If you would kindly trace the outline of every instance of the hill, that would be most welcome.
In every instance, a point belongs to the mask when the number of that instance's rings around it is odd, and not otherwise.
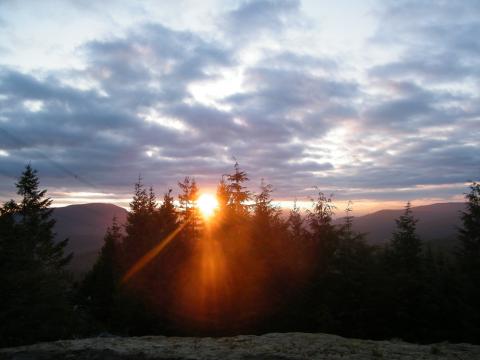
[[[455,240],[457,233],[457,226],[460,226],[460,213],[464,208],[465,204],[460,202],[453,202],[451,203],[440,203],[428,205],[412,207],[414,217],[418,219],[417,228],[418,233],[423,240],[442,247],[451,247]],[[353,226],[354,230],[362,233],[366,233],[368,242],[372,244],[383,244],[389,240],[396,226],[395,220],[403,213],[404,209],[398,209],[394,210],[382,210],[362,216],[354,218]],[[336,219],[335,224],[341,224],[344,219]]]
[[[52,342],[14,348],[0,349],[0,360],[27,359],[37,360],[46,359],[69,359],[73,360],[96,359],[212,359],[248,359],[252,360],[259,359],[283,360],[312,359],[326,360],[331,359],[388,359],[392,360],[403,359],[453,359],[472,360],[480,358],[480,346],[465,344],[451,344],[445,343],[430,345],[420,345],[396,341],[378,341],[349,339],[334,335],[301,333],[276,333],[259,336],[247,335],[219,338],[207,338],[151,336],[126,338],[120,337],[103,337]]]
[[[73,251],[75,255],[71,267],[76,273],[87,271],[93,263],[103,243],[103,237],[114,216],[116,217],[119,224],[125,224],[127,214],[126,210],[113,204],[99,203],[88,203],[90,204],[72,205],[54,209],[53,217],[57,220],[55,229],[58,239],[70,238],[68,251]],[[429,205],[413,207],[413,214],[419,221],[417,225],[418,232],[422,239],[444,248],[451,248],[455,241],[457,232],[455,227],[460,225],[460,211],[464,209],[464,203],[440,203]],[[354,221],[354,230],[367,234],[367,241],[372,244],[382,244],[389,240],[395,228],[395,221],[403,212],[402,208],[395,210],[382,210],[362,216],[356,217]],[[335,224],[341,224],[344,219],[336,219]]]
[[[89,269],[95,260],[99,250],[103,244],[103,238],[108,227],[111,225],[113,217],[116,217],[119,224],[124,224],[126,220],[127,210],[112,204],[100,203],[90,203],[88,204],[72,205],[64,207],[54,208],[53,216],[56,220],[55,231],[57,234],[57,239],[69,238],[68,252],[74,251],[74,258],[71,264],[71,269],[75,272],[83,272]]]

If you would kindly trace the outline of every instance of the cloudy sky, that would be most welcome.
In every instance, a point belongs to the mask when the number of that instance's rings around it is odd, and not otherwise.
[[[13,182],[28,161],[39,170],[42,183],[58,204],[105,201],[126,205],[139,174],[160,193],[187,175],[193,175],[204,189],[213,189],[222,174],[232,171],[233,156],[249,174],[253,191],[263,178],[274,185],[277,200],[306,199],[315,193],[314,186],[334,195],[340,204],[351,198],[358,214],[382,207],[396,207],[411,199],[414,205],[461,199],[467,180],[479,179],[480,171],[480,1],[382,1],[273,0],[243,1],[207,0],[145,1],[4,1],[0,1],[0,201],[15,196]]]

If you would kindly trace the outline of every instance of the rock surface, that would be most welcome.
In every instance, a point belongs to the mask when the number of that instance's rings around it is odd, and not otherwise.
[[[333,335],[298,333],[284,333],[282,334],[268,334],[260,336],[242,336],[218,338],[172,337],[153,336],[124,338],[120,337],[83,339],[59,341],[12,348],[0,349],[0,359],[19,360],[68,359],[72,360],[95,359],[168,359],[173,360],[192,359],[243,359],[247,360],[264,359],[268,360],[313,359],[441,359],[480,360],[480,347],[468,344],[451,344],[445,343],[430,345],[418,345],[401,342],[348,339]]]

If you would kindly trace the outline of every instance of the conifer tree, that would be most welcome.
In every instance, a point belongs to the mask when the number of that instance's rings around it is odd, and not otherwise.
[[[218,203],[219,210],[218,213],[222,219],[224,219],[228,216],[227,212],[229,201],[230,203],[231,194],[230,189],[225,180],[224,176],[223,175],[217,187],[216,196]]]
[[[369,319],[376,310],[373,304],[376,299],[371,295],[377,284],[373,284],[371,280],[374,270],[373,248],[365,242],[365,235],[353,230],[352,202],[350,200],[345,210],[346,214],[344,222],[338,229],[338,242],[330,261],[330,267],[326,277],[330,292],[329,305],[334,319],[332,328],[334,332],[342,332],[348,336],[355,337],[364,336]]]
[[[312,239],[318,248],[319,254],[318,266],[321,273],[325,272],[329,268],[329,263],[338,245],[338,233],[335,227],[332,223],[332,219],[335,207],[332,200],[332,196],[328,197],[322,192],[319,192],[316,200],[314,201],[312,210],[308,212],[308,223]]]
[[[100,251],[98,258],[91,271],[87,273],[82,283],[80,291],[85,305],[94,318],[100,322],[102,326],[111,332],[111,326],[114,319],[116,306],[115,301],[118,295],[118,289],[121,272],[119,261],[119,253],[122,236],[120,227],[117,223],[115,216],[112,221],[112,225],[108,228],[104,238],[104,244]]]
[[[260,193],[254,196],[255,202],[254,204],[253,219],[256,223],[258,227],[267,227],[271,226],[274,221],[278,220],[280,211],[277,207],[273,206],[272,201],[271,193],[273,192],[273,185],[265,183],[264,179],[262,178],[260,188]]]
[[[249,179],[245,171],[240,170],[239,162],[235,162],[234,167],[234,174],[228,175],[227,179],[229,183],[228,188],[230,196],[229,206],[234,214],[231,216],[242,217],[248,215],[248,208],[246,202],[252,198],[250,193],[243,184],[249,180]]]
[[[183,233],[188,238],[193,239],[197,239],[199,234],[199,227],[201,223],[197,207],[196,202],[198,198],[198,188],[195,179],[187,176],[183,182],[179,182],[178,185],[180,188],[181,192],[179,195],[179,205],[182,221],[187,224]]]
[[[460,247],[457,255],[457,259],[462,276],[463,284],[463,298],[467,308],[464,316],[467,320],[467,334],[469,341],[477,341],[480,337],[480,238],[480,183],[474,181],[470,186],[470,192],[465,195],[467,201],[466,206],[466,210],[461,213],[462,226],[459,230]]]
[[[254,200],[252,217],[251,217],[253,229],[252,229],[254,238],[256,243],[260,242],[268,244],[273,247],[280,242],[282,238],[286,237],[287,224],[280,219],[280,209],[273,204],[271,194],[273,191],[273,185],[266,183],[262,178],[260,188],[260,193],[254,195]]]
[[[467,210],[461,213],[462,227],[459,231],[460,248],[459,254],[459,260],[461,265],[465,272],[478,281],[477,285],[480,285],[480,183],[474,182],[470,185],[470,192],[466,196],[467,204],[466,202]]]
[[[416,232],[417,221],[413,215],[410,202],[408,202],[402,215],[396,221],[396,229],[386,249],[385,266],[385,273],[388,274],[383,285],[387,296],[386,301],[389,305],[389,313],[385,316],[390,316],[391,330],[403,339],[411,340],[416,338],[423,329],[425,321],[425,314],[424,305],[417,300],[426,294],[426,285],[423,279],[424,275],[424,258],[422,248],[422,243]]]
[[[159,226],[159,210],[153,188],[146,189],[140,176],[134,187],[134,195],[130,205],[130,209],[125,227],[126,234],[123,238],[121,249],[121,272],[124,277],[142,258],[146,254],[157,245],[162,238],[162,230]],[[153,295],[151,289],[158,276],[156,261],[149,261],[131,278],[119,288],[118,295],[116,299],[116,312],[115,327],[123,334],[145,334],[155,328],[156,319],[149,309]]]
[[[353,210],[352,207],[353,203],[349,199],[347,206],[345,210],[346,215],[344,219],[343,229],[344,237],[347,239],[351,239],[353,236],[353,216],[351,215]]]
[[[298,242],[305,239],[306,233],[304,227],[304,220],[301,214],[300,209],[297,205],[297,201],[295,199],[293,206],[293,208],[289,211],[289,215],[287,220],[288,230],[289,228],[290,237],[293,241]]]
[[[393,234],[389,249],[392,265],[401,271],[414,272],[419,272],[422,260],[422,243],[416,232],[416,228],[417,220],[413,216],[410,202],[407,202],[404,213],[396,220],[396,230]]]
[[[130,210],[127,215],[127,221],[125,227],[126,235],[123,241],[123,250],[125,265],[128,268],[151,248],[155,244],[154,214],[157,208],[155,195],[151,187],[148,192],[143,183],[140,176],[134,186],[134,195],[130,204]]]
[[[33,260],[38,260],[43,265],[59,271],[63,269],[70,261],[74,254],[64,255],[64,250],[68,243],[68,239],[56,243],[54,230],[55,221],[51,216],[53,211],[50,207],[52,200],[46,197],[46,190],[39,190],[39,180],[36,171],[28,164],[16,185],[17,189],[17,194],[21,196],[21,201],[18,205],[19,227],[21,231],[26,252],[24,254],[33,256]]]
[[[53,230],[56,221],[51,218],[52,211],[49,207],[53,201],[46,197],[46,190],[39,190],[39,180],[36,171],[28,164],[16,185],[18,195],[22,196],[19,204],[11,200],[3,206],[0,212],[0,283],[0,297],[2,304],[0,311],[0,345],[12,345],[65,337],[70,334],[73,318],[72,308],[70,302],[70,291],[69,278],[65,268],[73,255],[63,255],[68,240],[56,242]]]
[[[0,209],[0,264],[5,264],[12,258],[16,258],[21,254],[22,248],[21,243],[17,240],[15,215],[18,211],[18,205],[13,199],[5,203]]]
[[[164,195],[162,203],[158,210],[159,227],[158,229],[161,234],[162,239],[166,235],[170,233],[177,228],[178,224],[178,215],[176,207],[174,203],[174,199],[172,195],[172,189],[169,189]]]

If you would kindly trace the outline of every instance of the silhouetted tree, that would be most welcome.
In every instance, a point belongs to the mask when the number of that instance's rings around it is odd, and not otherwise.
[[[426,289],[423,280],[423,264],[422,243],[416,232],[416,227],[417,221],[413,215],[410,202],[405,205],[405,211],[396,221],[396,229],[386,250],[385,273],[389,275],[385,280],[384,286],[387,296],[387,301],[391,306],[389,310],[392,317],[390,331],[407,340],[412,340],[419,336],[420,333],[425,325],[425,316],[423,307],[419,300],[424,294]]]
[[[297,206],[297,202],[295,199],[293,207],[289,212],[289,215],[287,221],[288,228],[289,232],[289,236],[292,241],[298,242],[304,240],[306,237],[306,230],[304,224],[305,222],[301,214],[301,209]]]
[[[168,189],[170,190],[164,194],[163,201],[159,208],[157,213],[158,219],[158,230],[162,239],[167,235],[173,231],[178,227],[178,212],[174,203],[174,199],[172,195],[172,189]]]
[[[130,204],[130,210],[127,215],[127,221],[125,227],[126,235],[123,240],[122,244],[123,246],[124,264],[126,268],[130,267],[134,263],[142,256],[155,244],[156,236],[156,231],[154,217],[157,208],[155,195],[151,187],[148,192],[143,183],[140,176],[134,187],[134,195]]]
[[[347,207],[345,210],[346,217],[345,215],[343,227],[342,229],[343,237],[348,240],[353,238],[354,237],[353,228],[353,216],[351,215],[353,210],[352,208],[353,204],[352,201],[348,201]]]
[[[321,194],[320,201],[317,205],[318,219],[326,235],[331,238],[323,249],[328,254],[324,261],[327,263],[323,273],[319,274],[319,281],[322,286],[319,297],[323,306],[321,327],[322,331],[327,331],[348,336],[361,337],[367,335],[370,318],[375,312],[372,294],[374,287],[372,276],[375,270],[374,249],[365,243],[365,235],[353,231],[352,202],[348,203],[343,225],[337,225],[333,231],[328,225],[331,220],[331,210],[327,203],[329,199]]]
[[[119,262],[120,256],[120,247],[122,239],[122,235],[121,230],[114,217],[111,225],[108,229],[104,238],[104,243],[94,266],[86,275],[82,283],[80,290],[82,301],[91,314],[100,324],[104,330],[113,331],[113,324],[118,313],[116,313],[118,292],[120,283],[121,271]]]
[[[246,173],[240,169],[238,162],[235,162],[234,169],[234,173],[227,176],[228,184],[228,188],[230,195],[229,206],[232,212],[232,217],[245,217],[248,213],[248,208],[246,202],[251,199],[251,194],[248,190],[244,185],[249,179]]]
[[[414,273],[420,270],[422,259],[422,243],[416,232],[416,225],[417,221],[413,216],[410,202],[408,202],[405,207],[405,211],[396,222],[397,229],[393,234],[389,247],[390,263],[394,268],[395,271],[406,271],[410,273]]]
[[[187,224],[184,229],[183,234],[187,239],[193,240],[198,239],[201,222],[196,202],[199,195],[195,179],[187,176],[183,182],[179,182],[178,185],[181,191],[179,195],[179,208],[182,221]]]
[[[153,187],[147,191],[140,176],[134,187],[134,195],[130,204],[130,208],[125,226],[126,235],[122,239],[120,258],[121,278],[140,261],[142,257],[154,247],[159,242],[157,214],[158,208]],[[116,301],[116,329],[119,333],[131,335],[145,334],[153,331],[156,327],[156,319],[149,309],[152,273],[154,272],[154,264],[151,261],[120,287]]]
[[[315,254],[314,273],[314,280],[311,287],[309,297],[312,301],[305,306],[315,309],[311,315],[314,328],[314,331],[327,331],[331,330],[333,322],[332,313],[328,306],[330,295],[327,290],[328,274],[331,269],[333,255],[338,245],[338,231],[332,223],[332,219],[335,207],[331,197],[327,197],[323,192],[319,192],[316,199],[312,202],[312,209],[307,212],[307,222],[309,230],[309,239],[312,243],[312,250]]]
[[[0,297],[2,301],[0,311],[0,345],[12,345],[59,338],[69,336],[72,330],[73,310],[70,301],[70,283],[65,267],[72,258],[72,254],[65,256],[64,252],[68,239],[56,243],[53,228],[56,222],[51,217],[52,209],[48,208],[53,200],[46,197],[46,190],[39,190],[39,180],[36,171],[28,164],[16,185],[21,200],[18,204],[12,200],[5,204],[0,212],[0,260]]]
[[[462,276],[464,285],[464,302],[467,307],[465,315],[469,319],[467,327],[469,335],[468,337],[470,341],[474,341],[480,338],[480,183],[474,182],[470,186],[470,192],[465,195],[466,199],[466,210],[461,213],[462,226],[459,230],[459,234],[460,246],[457,255],[457,259]]]
[[[332,219],[335,207],[332,200],[332,196],[328,197],[322,192],[319,192],[317,198],[313,203],[313,208],[308,213],[307,219],[310,231],[311,237],[318,250],[318,271],[322,273],[326,272],[328,268],[330,259],[331,259],[338,245],[338,231],[332,223]]]
[[[265,183],[264,179],[262,179],[260,187],[261,192],[254,196],[255,202],[253,208],[253,217],[254,225],[257,230],[264,231],[268,231],[270,227],[272,227],[279,219],[280,209],[272,204],[272,199],[271,194],[273,190],[273,186],[271,184]]]
[[[470,186],[470,192],[466,196],[467,204],[466,202],[467,209],[461,213],[462,227],[459,231],[460,246],[458,259],[465,273],[469,274],[472,280],[476,282],[477,287],[480,287],[480,183],[473,182]]]
[[[0,346],[54,339],[82,333],[95,334],[103,330],[124,335],[166,334],[189,335],[218,335],[278,331],[320,331],[355,337],[381,339],[396,337],[415,342],[454,341],[478,342],[480,337],[480,184],[473,183],[467,196],[467,209],[462,214],[458,256],[454,259],[423,244],[416,231],[416,223],[410,203],[398,219],[390,242],[384,247],[368,245],[365,235],[355,231],[352,204],[348,204],[343,222],[333,219],[335,207],[331,197],[320,192],[305,217],[296,204],[286,218],[272,200],[273,187],[262,180],[259,193],[253,194],[247,187],[248,175],[235,162],[233,174],[223,176],[217,188],[218,214],[208,222],[200,217],[196,204],[199,190],[193,178],[187,177],[181,182],[178,207],[169,189],[159,205],[153,188],[145,188],[140,177],[136,183],[124,234],[114,220],[106,235],[98,259],[79,287],[78,306],[74,312],[70,299],[70,279],[65,267],[71,256],[65,254],[66,240],[55,242],[50,207],[51,201],[39,187],[37,174],[29,165],[16,185],[22,201],[8,201],[0,209]],[[130,269],[137,269],[133,276],[125,277]],[[87,313],[86,322],[76,320]],[[178,238],[168,237],[179,229]]]
[[[228,210],[228,205],[230,201],[231,195],[230,189],[225,180],[225,175],[223,175],[217,187],[216,192],[216,196],[218,203],[218,210],[217,215],[219,219],[218,219],[220,223],[224,221],[229,218]]]

